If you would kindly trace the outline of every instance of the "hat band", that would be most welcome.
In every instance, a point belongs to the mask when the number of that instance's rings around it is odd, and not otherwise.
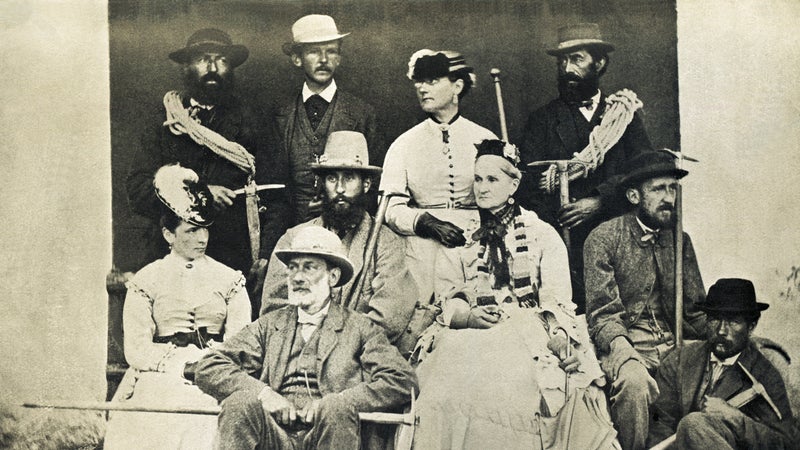
[[[322,33],[316,32],[297,34],[293,35],[293,43],[297,44],[329,42],[330,41],[338,40],[350,33],[342,34],[337,30],[328,30]]]
[[[320,160],[319,164],[321,167],[328,166],[358,166],[363,167],[364,165],[363,161],[359,160],[347,159],[333,159],[329,158],[325,160]]]
[[[193,43],[188,46],[189,48],[194,47],[196,47],[206,45],[226,46],[230,46],[233,44],[214,40],[203,40],[205,41],[201,41],[195,42]]]
[[[599,39],[594,39],[590,38],[588,39],[577,39],[569,40],[559,43],[557,49],[560,50],[589,45],[609,45],[603,41]]]

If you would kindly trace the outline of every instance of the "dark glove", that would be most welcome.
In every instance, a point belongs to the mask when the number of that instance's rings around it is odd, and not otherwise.
[[[419,237],[432,239],[437,241],[448,248],[452,248],[462,246],[466,243],[466,239],[463,234],[465,232],[460,228],[449,222],[440,220],[426,212],[419,217],[415,226],[415,232]]]

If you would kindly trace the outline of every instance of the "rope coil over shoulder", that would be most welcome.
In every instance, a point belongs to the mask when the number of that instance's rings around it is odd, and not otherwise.
[[[573,181],[587,175],[597,169],[603,162],[606,153],[618,142],[633,119],[636,111],[642,108],[643,104],[634,92],[628,89],[624,89],[606,97],[606,109],[600,124],[593,129],[590,135],[588,144],[582,151],[573,155],[573,160],[583,162],[585,166],[578,164],[570,165],[569,172],[569,180]],[[549,194],[557,192],[559,187],[556,165],[550,165],[547,170],[543,172],[540,186]]]
[[[256,193],[255,170],[256,172],[255,157],[251,154],[240,144],[230,141],[221,135],[192,119],[183,104],[178,92],[173,90],[166,93],[163,100],[166,112],[166,119],[163,125],[168,127],[171,133],[177,136],[186,134],[199,145],[207,148],[217,155],[225,159],[248,175],[247,182],[245,186],[246,197],[245,201],[249,235],[251,244],[251,256],[253,261],[257,260],[260,252],[260,225],[258,213],[258,198]]]

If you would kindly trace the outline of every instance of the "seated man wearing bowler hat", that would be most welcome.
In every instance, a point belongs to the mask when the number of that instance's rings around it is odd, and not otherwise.
[[[321,226],[334,232],[341,238],[345,251],[355,268],[353,279],[334,290],[333,297],[337,304],[350,304],[351,308],[364,313],[374,322],[384,328],[390,341],[405,355],[412,351],[419,333],[428,323],[410,329],[411,320],[417,309],[418,291],[414,280],[405,264],[405,242],[386,226],[381,224],[376,244],[370,255],[366,255],[366,247],[376,220],[366,211],[367,195],[374,186],[382,169],[370,164],[366,140],[363,134],[353,131],[334,131],[328,137],[324,154],[319,157],[319,162],[310,164],[312,171],[319,177],[322,202],[322,215],[289,229],[278,241],[276,249],[287,249],[298,233],[308,226]],[[288,268],[273,254],[270,260],[264,286],[261,315],[285,304],[287,292],[286,277]]]
[[[186,46],[170,53],[169,58],[181,66],[183,89],[168,91],[151,118],[152,126],[145,129],[136,149],[126,181],[129,202],[135,212],[151,219],[151,229],[144,246],[148,249],[142,264],[164,257],[168,250],[162,239],[158,223],[161,213],[160,203],[153,190],[153,181],[156,171],[164,165],[178,164],[195,172],[199,178],[198,182],[209,187],[217,213],[215,223],[211,226],[207,254],[218,261],[248,276],[248,288],[252,295],[257,280],[262,277],[266,262],[277,240],[287,227],[286,214],[288,204],[283,191],[263,191],[259,194],[268,204],[268,212],[260,211],[256,199],[234,193],[249,184],[285,183],[286,163],[276,160],[272,150],[263,144],[268,142],[259,116],[234,94],[234,70],[248,59],[249,51],[245,46],[233,43],[231,37],[221,29],[205,28],[190,35]],[[257,314],[260,291],[251,296],[252,309]],[[254,212],[258,220],[248,217],[248,209]]]
[[[769,304],[757,302],[753,283],[743,279],[720,279],[710,288],[705,302],[697,306],[707,314],[707,340],[686,344],[679,358],[678,352],[672,352],[663,361],[656,374],[660,395],[653,406],[649,431],[649,444],[654,445],[676,433],[674,448],[703,450],[744,448],[753,449],[776,449],[797,448],[797,435],[792,429],[793,418],[783,379],[778,371],[759,350],[751,338],[762,311],[768,308]],[[751,376],[766,389],[766,395],[758,395],[746,404],[738,408],[728,402],[736,402],[736,395],[753,388]]]
[[[317,226],[307,226],[296,234],[289,248],[276,250],[276,255],[287,267],[288,305],[264,315],[216,348],[198,363],[195,383],[204,391],[222,402],[216,446],[220,449],[284,449],[307,448],[332,449],[358,449],[360,444],[360,426],[357,412],[392,411],[408,402],[412,391],[417,389],[417,379],[411,366],[389,342],[382,328],[360,313],[346,309],[331,300],[332,289],[347,283],[354,274],[353,265],[343,251],[341,241],[333,232]]]
[[[589,234],[584,250],[588,326],[603,368],[610,383],[609,395],[611,416],[617,428],[623,450],[638,450],[644,448],[648,432],[648,408],[657,396],[657,385],[652,376],[666,352],[674,346],[675,304],[674,274],[675,264],[674,226],[676,217],[675,202],[679,179],[689,172],[677,168],[672,153],[659,151],[642,153],[628,162],[621,184],[624,196],[634,209],[626,214],[602,223]],[[695,306],[705,298],[705,292],[692,243],[688,234],[683,234],[683,332],[686,339],[700,339],[704,336],[705,314]]]
[[[363,100],[339,88],[334,77],[342,59],[342,40],[351,33],[340,33],[332,16],[313,14],[299,18],[291,27],[292,41],[284,44],[282,51],[291,58],[292,64],[303,72],[304,78],[302,88],[291,92],[292,96],[279,106],[275,114],[275,125],[286,157],[290,165],[291,199],[295,224],[304,222],[320,214],[321,201],[317,195],[315,176],[310,167],[323,152],[327,138],[332,132],[341,130],[358,131],[366,137],[371,163],[380,167],[386,152],[384,141],[378,129],[374,108]],[[375,211],[376,195],[368,194],[369,201],[368,210]]]

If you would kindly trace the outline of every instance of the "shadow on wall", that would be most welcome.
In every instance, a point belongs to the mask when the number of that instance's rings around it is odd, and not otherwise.
[[[250,48],[250,59],[236,70],[238,93],[262,109],[266,121],[272,104],[286,102],[301,85],[302,76],[281,51],[281,45],[289,39],[292,22],[307,13],[331,14],[341,31],[353,33],[344,40],[342,63],[336,78],[338,85],[370,102],[376,109],[387,143],[424,118],[417,104],[411,83],[405,77],[409,55],[422,48],[460,50],[477,72],[478,84],[463,102],[463,115],[499,134],[500,130],[494,90],[488,71],[494,67],[500,68],[510,140],[517,144],[528,113],[556,96],[555,60],[544,52],[555,43],[558,26],[585,21],[598,22],[616,48],[601,86],[610,92],[624,87],[634,90],[645,103],[644,116],[652,141],[657,147],[678,147],[678,120],[676,12],[674,2],[642,2],[638,0],[440,1],[328,1],[278,2],[185,0],[166,2],[113,1],[109,2],[114,243],[114,262],[121,271],[136,270],[142,265],[139,245],[144,219],[133,214],[127,203],[123,182],[143,127],[161,119],[160,103],[165,91],[182,87],[179,68],[166,57],[169,52],[184,45],[189,34],[202,27],[216,27],[226,30],[235,41]]]

